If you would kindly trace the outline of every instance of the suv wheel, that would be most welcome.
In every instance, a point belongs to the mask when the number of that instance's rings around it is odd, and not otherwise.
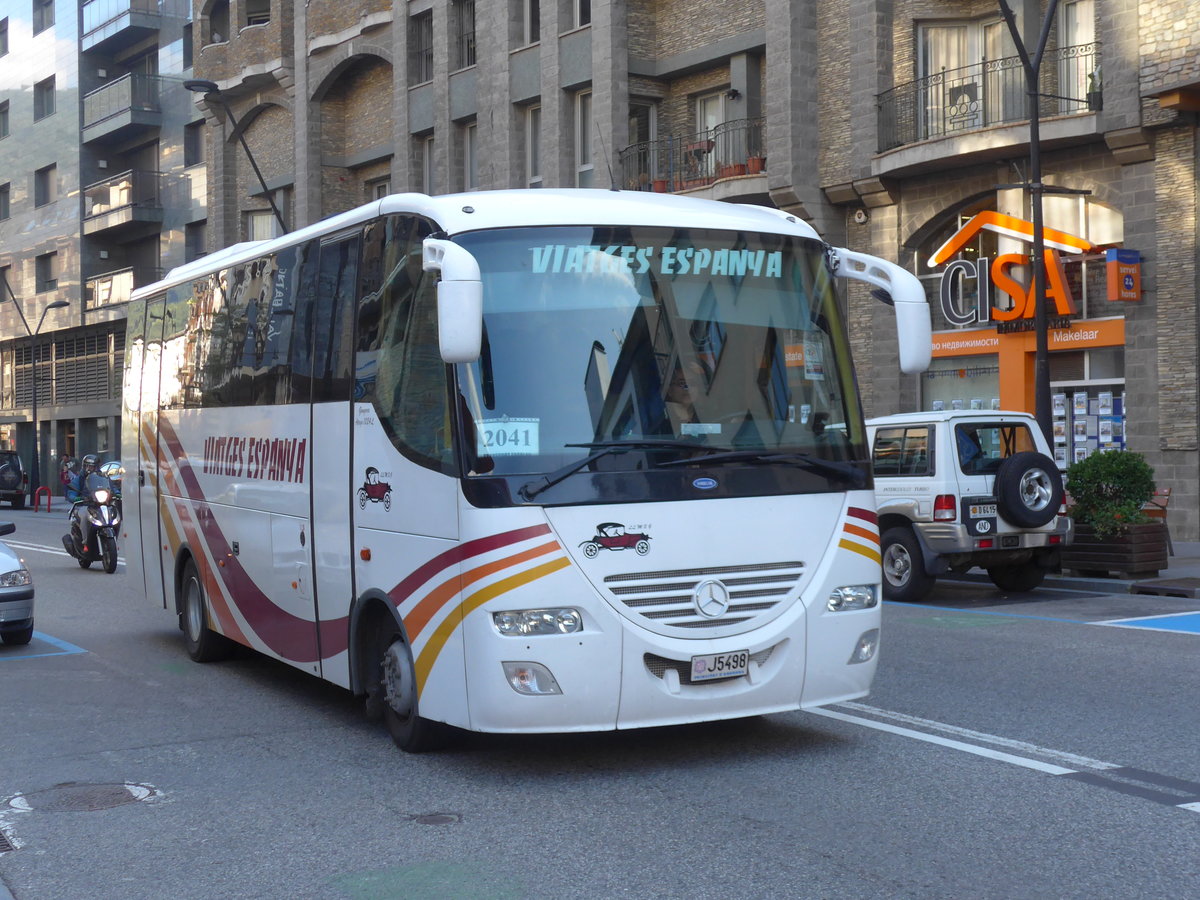
[[[1037,528],[1046,525],[1056,516],[1063,501],[1064,491],[1061,476],[1054,461],[1044,454],[1032,451],[1022,451],[1002,461],[996,475],[995,490],[999,515],[1018,528]]]
[[[887,529],[882,536],[883,595],[886,600],[912,602],[923,599],[932,589],[935,579],[926,573],[919,541],[908,526],[896,526]]]
[[[1024,565],[998,566],[987,569],[988,575],[992,582],[1002,591],[1015,592],[1025,592],[1033,590],[1041,584],[1045,578],[1046,570],[1031,563]]]

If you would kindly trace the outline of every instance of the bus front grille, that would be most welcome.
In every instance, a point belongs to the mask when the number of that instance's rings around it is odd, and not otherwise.
[[[617,574],[605,577],[604,583],[613,600],[630,618],[645,620],[645,624],[659,631],[664,627],[690,633],[741,625],[749,628],[757,618],[771,615],[793,592],[805,569],[804,562],[784,561],[775,563],[760,563],[741,566],[718,566],[675,570]],[[695,590],[706,581],[718,581],[728,594],[728,606],[719,615],[703,615],[696,601]]]

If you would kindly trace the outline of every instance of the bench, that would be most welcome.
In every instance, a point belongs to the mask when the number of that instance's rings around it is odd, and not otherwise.
[[[1144,514],[1154,520],[1162,521],[1166,535],[1169,555],[1174,555],[1167,517],[1167,513],[1172,489],[1168,487],[1155,488],[1153,498],[1141,507]]]

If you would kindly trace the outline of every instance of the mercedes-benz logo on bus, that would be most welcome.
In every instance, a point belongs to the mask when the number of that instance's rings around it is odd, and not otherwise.
[[[717,618],[723,615],[728,611],[730,604],[730,595],[728,589],[722,582],[715,580],[706,580],[697,585],[693,592],[693,604],[698,613],[707,618]]]

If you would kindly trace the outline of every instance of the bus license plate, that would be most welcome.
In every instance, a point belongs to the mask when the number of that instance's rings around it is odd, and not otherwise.
[[[691,665],[692,682],[745,676],[748,671],[749,653],[747,649],[738,651],[692,657]]]
[[[996,504],[972,504],[969,508],[969,514],[970,518],[996,517],[997,513]]]

